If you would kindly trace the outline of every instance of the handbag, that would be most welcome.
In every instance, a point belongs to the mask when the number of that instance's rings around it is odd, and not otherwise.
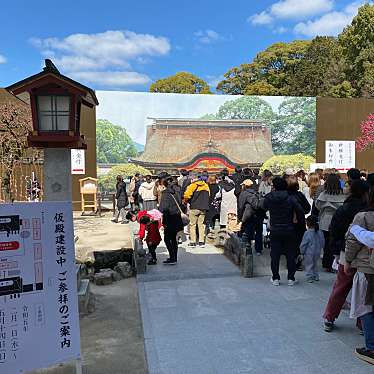
[[[181,218],[183,225],[184,226],[185,226],[189,225],[190,221],[190,220],[187,214],[184,213],[180,207],[180,206],[177,201],[173,195],[171,195],[177,206],[180,213]]]

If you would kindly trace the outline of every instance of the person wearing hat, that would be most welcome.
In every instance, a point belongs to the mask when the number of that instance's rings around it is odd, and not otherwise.
[[[261,208],[259,194],[254,189],[254,182],[250,179],[246,179],[241,183],[242,191],[239,196],[238,203],[238,219],[242,224],[243,241],[250,244],[253,239],[255,240],[255,248],[257,255],[261,255],[263,248],[263,221],[266,213]]]
[[[201,248],[205,245],[205,218],[206,214],[209,209],[210,195],[210,190],[208,184],[204,180],[206,176],[199,174],[201,175],[194,175],[192,182],[187,188],[185,192],[183,197],[185,202],[190,204],[190,210],[189,214],[190,224],[190,240],[189,247],[195,247],[198,243]],[[198,229],[199,237],[197,241],[196,229]]]

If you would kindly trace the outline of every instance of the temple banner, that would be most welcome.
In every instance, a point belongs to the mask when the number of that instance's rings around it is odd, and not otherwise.
[[[80,340],[73,232],[72,207],[70,203],[60,202],[49,203],[30,203],[2,204],[0,216],[0,372],[10,374],[46,367],[63,362],[78,359],[80,355]]]

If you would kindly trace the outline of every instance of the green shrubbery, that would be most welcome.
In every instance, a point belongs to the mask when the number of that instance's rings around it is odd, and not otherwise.
[[[272,157],[265,162],[260,170],[262,171],[266,169],[270,170],[274,175],[279,175],[284,173],[286,169],[291,169],[295,172],[302,170],[309,172],[310,164],[315,162],[315,158],[301,154],[296,154],[292,155],[277,155]]]
[[[125,164],[120,164],[112,168],[109,173],[103,176],[99,177],[99,186],[102,191],[114,191],[116,184],[116,177],[121,174],[125,180],[127,176],[128,177],[132,176],[138,173],[143,175],[151,173],[145,168],[134,164],[129,163]]]

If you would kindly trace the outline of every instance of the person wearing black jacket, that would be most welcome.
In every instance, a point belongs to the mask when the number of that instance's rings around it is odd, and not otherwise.
[[[242,224],[243,241],[247,243],[251,243],[251,240],[255,239],[255,248],[257,255],[261,255],[263,248],[263,222],[265,215],[265,211],[260,206],[260,198],[258,193],[253,188],[253,180],[247,179],[242,182],[242,187],[243,189],[239,196],[238,203],[238,219]]]
[[[126,219],[126,213],[125,209],[129,203],[128,197],[126,189],[126,184],[123,180],[123,176],[119,175],[117,177],[116,189],[116,193],[117,209],[115,217],[112,221],[113,222],[118,223],[119,216],[121,215],[122,220],[121,224],[125,224],[129,222]]]
[[[210,176],[208,180],[208,184],[210,192],[209,199],[209,209],[206,215],[206,220],[205,222],[207,227],[207,231],[208,233],[210,229],[214,229],[216,220],[219,219],[220,211],[220,203],[219,198],[218,200],[216,196],[219,192],[219,187],[217,183],[217,179],[216,176]]]
[[[368,198],[369,184],[363,180],[357,179],[350,182],[350,194],[342,206],[337,209],[331,221],[329,233],[330,233],[330,247],[335,258],[339,258],[339,263],[337,277],[335,282],[324,313],[324,328],[326,332],[330,332],[334,327],[334,322],[338,317],[348,296],[353,284],[353,279],[355,274],[354,270],[347,274],[344,272],[345,254],[345,236],[356,214],[368,207]]]
[[[240,166],[236,166],[235,169],[235,173],[232,174],[230,178],[234,182],[235,186],[235,194],[237,198],[238,198],[241,192],[241,184],[245,178],[244,179],[242,169]]]
[[[288,276],[288,285],[292,287],[295,283],[296,262],[295,260],[297,248],[297,235],[295,226],[295,222],[301,222],[304,216],[304,212],[299,203],[293,198],[289,194],[287,190],[288,186],[286,180],[280,177],[273,178],[273,186],[274,190],[265,196],[264,202],[263,206],[265,210],[270,212],[270,230],[271,252],[271,269],[273,275],[271,279],[272,284],[276,286],[280,284],[279,266],[281,254],[285,254],[287,258]]]
[[[306,226],[305,215],[309,214],[311,210],[311,206],[307,199],[303,193],[299,191],[299,184],[298,180],[296,176],[290,176],[286,179],[288,186],[288,191],[292,199],[300,205],[303,211],[304,215],[300,216],[300,220],[295,223],[296,235],[296,258],[298,258],[300,254],[300,245],[302,241],[304,234],[306,230]],[[302,264],[301,261],[297,261],[297,265],[296,266],[298,270],[302,270],[301,267]]]
[[[177,235],[179,231],[183,230],[183,222],[181,217],[180,208],[181,201],[179,188],[177,192],[173,180],[169,178],[163,182],[166,189],[162,192],[159,210],[163,214],[164,236],[164,241],[168,250],[170,257],[162,263],[169,265],[174,265],[177,263],[178,245]]]

